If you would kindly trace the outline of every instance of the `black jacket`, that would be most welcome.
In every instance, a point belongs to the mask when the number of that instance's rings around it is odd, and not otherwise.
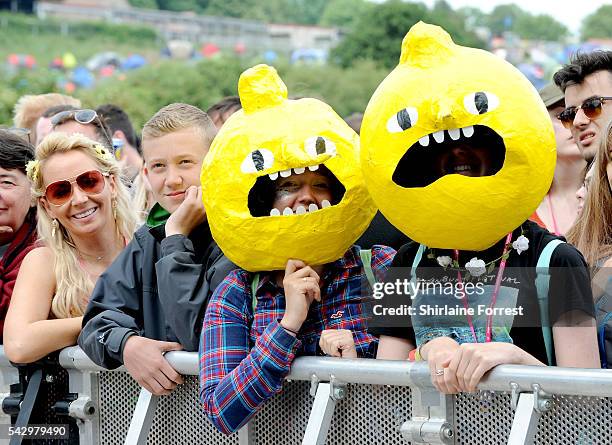
[[[186,351],[197,351],[204,313],[210,297],[215,288],[235,266],[226,258],[212,238],[208,224],[204,223],[196,228],[189,237],[175,235],[165,238],[165,225],[151,228],[144,226],[137,230],[133,239],[98,280],[83,319],[83,327],[77,343],[95,363],[108,369],[113,369],[123,364],[122,353],[125,342],[130,335],[138,335],[157,340],[179,342]]]

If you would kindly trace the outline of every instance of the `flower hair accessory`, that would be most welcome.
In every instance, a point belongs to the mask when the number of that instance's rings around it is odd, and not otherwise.
[[[40,171],[40,161],[38,160],[31,160],[33,161],[29,161],[26,165],[26,174],[28,177],[32,182],[37,182]]]
[[[95,144],[93,147],[94,151],[95,151],[97,156],[102,159],[108,161],[112,160],[114,158],[112,153],[108,149],[103,146],[99,144]]]

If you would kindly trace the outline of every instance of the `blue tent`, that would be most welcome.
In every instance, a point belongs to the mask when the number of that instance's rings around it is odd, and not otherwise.
[[[130,70],[137,69],[147,64],[146,59],[142,55],[138,54],[132,54],[123,60],[121,64],[121,70]]]
[[[77,85],[83,88],[92,88],[95,82],[95,79],[92,73],[86,68],[82,66],[77,66],[74,70],[71,77],[73,82]]]

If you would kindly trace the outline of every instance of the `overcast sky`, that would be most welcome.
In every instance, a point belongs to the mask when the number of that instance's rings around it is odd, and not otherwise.
[[[485,12],[490,12],[496,5],[512,3],[516,4],[525,10],[533,14],[549,14],[567,26],[573,33],[578,34],[581,22],[584,17],[592,13],[602,5],[610,3],[610,0],[503,0],[446,0],[449,5],[454,9],[466,6],[479,8]],[[435,2],[435,0],[419,0],[431,7]]]

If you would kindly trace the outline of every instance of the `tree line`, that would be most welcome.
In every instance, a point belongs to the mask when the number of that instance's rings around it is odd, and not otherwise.
[[[203,14],[257,20],[272,23],[291,23],[307,25],[338,26],[349,32],[358,32],[372,17],[376,11],[385,10],[380,14],[387,17],[392,15],[390,11],[398,12],[402,15],[421,15],[422,19],[433,18],[443,26],[450,27],[449,31],[460,31],[467,38],[475,38],[470,34],[476,26],[487,27],[493,34],[500,34],[509,30],[522,39],[536,40],[561,41],[570,35],[568,28],[554,18],[552,14],[532,14],[511,3],[496,6],[491,12],[487,14],[476,8],[467,7],[453,10],[446,0],[438,0],[432,9],[428,10],[422,3],[388,0],[383,3],[375,3],[365,0],[267,0],[263,2],[259,0],[129,0],[131,6],[174,11],[191,11]],[[585,40],[591,38],[612,38],[612,5],[603,5],[596,11],[585,18],[582,25],[580,39]]]

